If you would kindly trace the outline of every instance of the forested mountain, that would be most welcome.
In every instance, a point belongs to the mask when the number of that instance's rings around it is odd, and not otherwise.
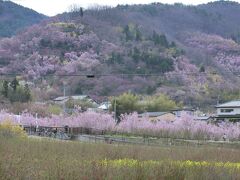
[[[0,73],[21,73],[23,77],[36,82],[39,91],[38,95],[45,98],[51,98],[61,93],[63,84],[67,85],[67,94],[88,94],[100,97],[115,95],[128,91],[143,94],[153,94],[161,92],[166,93],[172,98],[190,105],[198,106],[205,103],[215,104],[218,96],[222,99],[239,98],[240,47],[239,43],[240,27],[240,5],[234,2],[226,1],[220,1],[197,6],[186,6],[181,4],[169,5],[157,3],[147,5],[119,6],[115,8],[101,7],[97,6],[92,9],[82,12],[81,8],[77,9],[70,13],[65,13],[33,26],[11,38],[5,38],[0,41]],[[96,74],[95,78],[90,79],[83,76],[72,76],[77,74]]]
[[[36,12],[32,10],[21,6],[11,2],[12,1],[4,1],[0,0],[0,37],[9,37],[16,34],[18,31],[23,29],[24,28],[34,24],[38,23],[47,17],[43,15]]]

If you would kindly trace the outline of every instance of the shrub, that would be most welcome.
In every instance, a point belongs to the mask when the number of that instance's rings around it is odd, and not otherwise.
[[[7,119],[6,120],[5,119],[1,125],[0,123],[0,135],[6,137],[26,137],[26,134],[24,130],[18,125],[14,125],[10,122],[12,121]]]
[[[143,103],[144,109],[148,112],[164,111],[168,111],[173,109],[176,108],[177,108],[177,104],[167,96],[163,94],[161,94],[157,96],[154,96],[147,98],[145,102]]]
[[[118,118],[122,115],[120,114],[125,114],[125,113],[129,114],[135,111],[141,111],[141,105],[140,107],[138,103],[139,99],[139,96],[135,95],[131,93],[125,93],[115,98],[112,98],[111,104],[112,106],[110,108],[113,112],[116,107],[116,115]]]
[[[60,115],[62,112],[62,108],[60,106],[56,105],[49,105],[48,108],[48,112],[51,114],[56,115]]]

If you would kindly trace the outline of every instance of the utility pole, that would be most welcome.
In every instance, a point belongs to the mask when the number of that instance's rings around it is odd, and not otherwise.
[[[219,96],[218,94],[217,101],[217,105],[219,105],[220,94]]]
[[[63,103],[64,101],[63,106],[64,113],[66,113],[66,109],[65,102],[66,91],[65,82],[63,82],[63,94],[64,98]]]
[[[116,107],[117,109],[116,104],[116,99],[114,99],[114,117],[116,124],[117,122],[117,116]]]
[[[37,114],[36,112],[35,117],[36,126],[38,126],[38,112]]]

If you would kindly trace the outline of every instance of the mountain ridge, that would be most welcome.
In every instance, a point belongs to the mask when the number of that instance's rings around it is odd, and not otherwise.
[[[18,31],[22,30],[26,27],[36,24],[45,19],[47,17],[44,15],[40,14],[33,10],[14,3],[10,1],[3,1],[1,0],[0,3],[0,37],[10,37],[13,35],[15,35]]]

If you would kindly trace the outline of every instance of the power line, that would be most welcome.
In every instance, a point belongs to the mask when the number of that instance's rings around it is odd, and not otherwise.
[[[148,77],[146,76],[155,77],[162,77],[167,75],[164,73],[126,73],[116,73],[102,74],[86,73],[84,74],[56,74],[40,75],[43,77],[84,77],[91,78],[109,76],[143,76]],[[169,72],[169,75],[182,75],[197,76],[216,75],[220,75],[220,73],[216,72],[178,72]],[[17,76],[24,76],[23,74],[17,73],[0,73],[0,76],[16,77]],[[224,71],[223,74],[228,74],[235,75],[240,77],[240,71]]]

